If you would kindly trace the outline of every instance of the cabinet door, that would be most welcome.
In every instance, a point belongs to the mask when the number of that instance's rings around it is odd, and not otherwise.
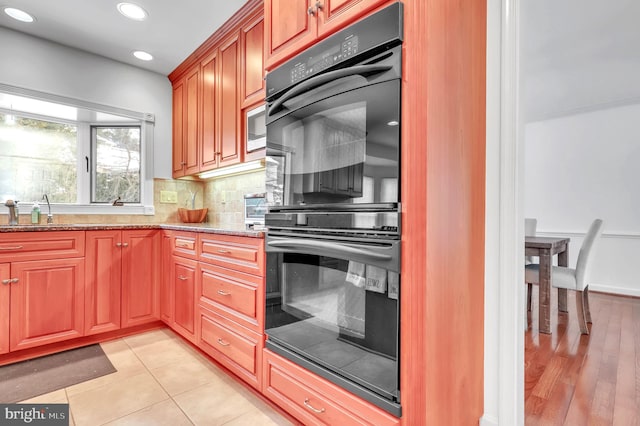
[[[186,124],[184,147],[185,175],[190,175],[199,172],[199,160],[198,152],[200,133],[199,129],[200,121],[199,115],[200,111],[199,99],[200,97],[200,69],[197,67],[187,75],[185,82],[186,97],[185,104],[185,126]]]
[[[121,253],[122,249],[121,230],[106,230],[104,231],[86,231],[86,256],[85,260],[86,274],[85,303],[85,336],[119,329],[121,320]]]
[[[239,39],[239,31],[223,43],[219,49],[220,61],[219,71],[220,81],[220,123],[219,121],[220,131],[218,166],[224,166],[241,162],[240,149],[241,144],[240,127],[239,88],[239,71],[240,61],[239,48],[240,44]]]
[[[83,336],[84,326],[84,258],[70,258],[50,260],[18,262],[11,263],[11,274],[18,281],[11,283],[10,308],[10,350],[14,351]]]
[[[132,326],[153,321],[159,318],[158,295],[160,264],[160,234],[155,230],[132,230],[122,232],[122,327]]]
[[[310,8],[311,3],[315,4],[315,0],[266,0],[264,5],[265,19],[265,63],[266,69],[270,70],[276,65],[282,62],[308,46],[315,40],[317,31],[317,23],[314,9]]]
[[[218,119],[218,51],[216,50],[201,62],[202,82],[202,120],[201,129],[202,133],[201,138],[201,171],[209,170],[216,167],[218,158],[217,154],[218,150],[217,146],[219,138]]]
[[[318,37],[322,38],[345,27],[375,8],[389,2],[388,0],[312,0],[312,7],[316,12],[318,21],[317,26]]]
[[[173,301],[174,310],[173,313],[173,329],[189,340],[195,343],[195,333],[196,279],[197,261],[176,256],[174,256],[172,269]]]
[[[184,176],[185,165],[184,154],[184,79],[173,85],[172,124],[173,128],[172,129],[172,174],[174,178]]]
[[[11,279],[10,272],[10,263],[0,263],[0,355],[9,352],[9,318],[10,296],[10,285],[9,280]]]
[[[261,13],[244,25],[242,31],[242,55],[243,61],[241,69],[243,75],[242,82],[242,109],[254,103],[263,101],[265,97],[264,66],[264,23],[263,14]]]

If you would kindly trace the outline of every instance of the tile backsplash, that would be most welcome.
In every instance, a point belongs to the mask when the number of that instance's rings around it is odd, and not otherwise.
[[[265,174],[263,169],[259,171],[237,175],[217,178],[206,181],[163,179],[154,179],[154,199],[155,215],[67,215],[61,214],[55,215],[55,222],[60,224],[73,223],[131,224],[152,223],[179,223],[178,208],[191,208],[191,193],[196,192],[195,209],[204,208],[209,209],[206,221],[214,227],[229,229],[244,229],[244,195],[251,193],[261,193],[265,191]],[[175,191],[177,195],[177,203],[160,203],[160,191]],[[30,224],[30,214],[20,214],[20,225]],[[0,215],[0,224],[8,224],[8,214],[3,211]],[[42,215],[41,223],[46,223],[46,215]]]

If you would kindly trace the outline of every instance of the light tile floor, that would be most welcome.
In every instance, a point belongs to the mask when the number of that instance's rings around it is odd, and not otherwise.
[[[207,426],[220,425],[282,426],[292,424],[261,399],[225,373],[204,356],[186,343],[169,329],[160,329],[103,343],[101,345],[117,372],[25,401],[31,403],[70,403],[71,426],[121,425],[166,426],[197,425]]]

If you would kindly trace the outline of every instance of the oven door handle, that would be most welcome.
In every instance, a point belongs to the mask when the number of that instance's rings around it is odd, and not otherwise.
[[[283,240],[270,241],[266,242],[268,246],[276,248],[301,249],[321,249],[330,250],[338,253],[350,255],[356,255],[379,261],[388,261],[394,258],[390,255],[369,250],[354,247],[343,244],[333,242],[312,240],[288,239],[281,239]]]
[[[384,72],[393,68],[392,65],[375,65],[361,65],[337,70],[316,76],[294,87],[285,93],[271,104],[268,111],[267,116],[273,115],[287,100],[305,92],[337,79],[354,75],[363,75]]]

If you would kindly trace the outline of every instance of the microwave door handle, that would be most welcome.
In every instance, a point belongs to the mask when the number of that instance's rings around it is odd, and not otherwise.
[[[289,99],[334,80],[354,75],[361,75],[378,73],[387,71],[391,69],[392,65],[375,65],[361,65],[337,70],[322,74],[305,81],[286,92],[269,107],[268,116],[270,116],[285,103]]]
[[[325,249],[348,255],[357,255],[372,259],[373,260],[383,260],[387,261],[392,259],[391,255],[379,253],[369,250],[349,246],[329,241],[303,240],[295,239],[282,239],[284,240],[268,241],[266,245],[277,248],[302,249]]]

